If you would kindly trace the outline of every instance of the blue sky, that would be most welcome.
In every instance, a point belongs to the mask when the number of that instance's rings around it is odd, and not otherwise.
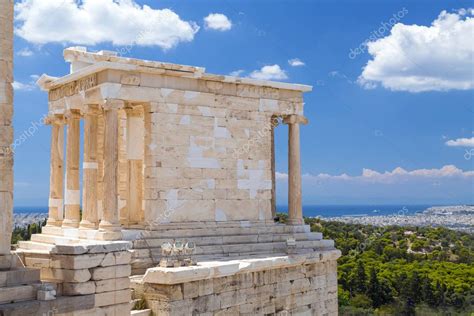
[[[82,1],[79,8],[73,0],[25,0],[17,2],[17,12],[15,44],[15,136],[18,140],[25,130],[35,131],[15,148],[15,206],[42,206],[47,204],[49,185],[49,128],[36,124],[47,111],[47,95],[33,85],[35,78],[43,73],[58,76],[66,75],[69,70],[62,57],[64,47],[79,45],[87,46],[89,50],[117,50],[125,56],[207,67],[207,72],[222,74],[237,72],[242,76],[262,77],[313,85],[313,91],[305,95],[305,114],[311,123],[301,128],[304,204],[417,204],[474,203],[474,131],[473,56],[472,36],[474,28],[470,1],[176,1],[135,1],[134,11],[126,8],[132,1],[122,1],[114,6],[112,0],[90,1]],[[287,128],[283,126],[277,129],[276,142],[279,204],[286,204]],[[100,16],[100,23],[94,25],[84,22],[84,14]],[[156,34],[137,35],[137,27],[157,29]],[[45,20],[43,9],[56,7]],[[291,59],[297,59],[305,65],[289,65]],[[130,22],[133,12],[139,22]],[[367,40],[371,42],[367,47],[361,44]],[[364,50],[354,54],[356,47]]]

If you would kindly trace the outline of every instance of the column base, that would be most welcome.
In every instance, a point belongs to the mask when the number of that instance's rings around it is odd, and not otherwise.
[[[95,239],[98,240],[110,241],[121,240],[123,236],[121,231],[105,231],[99,230],[95,235]]]
[[[97,233],[96,238],[99,240],[119,240],[122,238],[121,225],[118,223],[113,223],[105,221],[101,221],[99,225],[99,230]]]
[[[47,226],[52,227],[50,226],[55,227],[61,227],[63,222],[62,220],[59,220],[48,218],[46,225]]]
[[[64,219],[62,223],[62,227],[71,228],[78,228],[79,226],[79,222],[78,220]]]
[[[287,219],[286,224],[289,225],[304,225],[304,219]]]
[[[90,229],[94,230],[98,228],[98,225],[92,222],[85,220],[84,220],[80,222],[79,229]]]

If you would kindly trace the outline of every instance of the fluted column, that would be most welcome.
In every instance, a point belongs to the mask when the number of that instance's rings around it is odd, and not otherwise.
[[[122,238],[121,229],[119,220],[118,199],[118,155],[119,145],[118,141],[119,133],[119,123],[118,110],[124,106],[124,102],[120,100],[107,100],[103,106],[105,117],[105,131],[104,154],[104,204],[103,217],[100,222],[99,227],[101,234],[101,238],[107,240],[114,240]]]
[[[53,117],[48,119],[48,122],[51,126],[51,144],[50,167],[50,183],[49,206],[49,213],[47,223],[48,226],[61,226],[63,220],[64,194],[64,163],[63,159],[64,151],[64,119],[61,117]]]
[[[10,146],[13,142],[13,128],[12,124],[13,108],[13,90],[12,86],[13,80],[13,0],[0,0],[0,269],[9,269],[11,264],[9,259],[10,255],[13,212],[13,153]]]
[[[86,108],[84,115],[84,148],[83,171],[83,199],[82,208],[83,206],[82,219],[80,225],[81,228],[90,229],[96,229],[98,226],[98,204],[97,200],[98,192],[98,157],[97,153],[98,135],[98,116],[99,112],[97,106],[91,105]]]
[[[293,225],[300,225],[304,223],[302,209],[302,184],[301,171],[300,148],[300,123],[306,124],[307,120],[303,117],[296,115],[290,115],[284,118],[284,123],[288,124],[289,131],[288,148],[288,177],[289,181],[288,186],[288,224]]]
[[[127,179],[126,183],[127,187],[127,202],[128,224],[138,224],[143,222],[144,216],[142,207],[143,193],[142,183],[143,181],[143,168],[144,146],[144,126],[143,111],[139,108],[126,108],[127,120],[127,133],[126,137],[127,163]]]
[[[80,183],[79,172],[80,150],[80,112],[72,111],[66,115],[67,124],[66,161],[66,179],[65,202],[65,213],[62,226],[76,228],[79,226],[80,216]]]

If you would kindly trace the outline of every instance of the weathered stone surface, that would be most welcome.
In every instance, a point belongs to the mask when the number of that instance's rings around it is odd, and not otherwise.
[[[0,287],[4,287],[16,285],[35,283],[39,282],[40,276],[40,269],[17,269],[15,270],[0,271]]]
[[[105,280],[95,281],[95,288],[96,286],[95,292],[97,293],[115,291],[119,290],[128,289],[130,286],[130,280],[127,276],[123,278],[119,278],[109,279]]]
[[[96,287],[94,282],[92,281],[86,281],[88,282],[78,283],[67,283],[69,282],[62,283],[62,294],[66,296],[84,295],[89,294],[94,294],[96,291]]]
[[[72,282],[76,283],[81,282],[88,282],[91,278],[91,274],[88,269],[83,269],[75,270],[65,269],[45,268],[41,268],[41,279],[56,282]]]
[[[16,285],[18,286],[4,287],[0,288],[0,304],[23,301],[27,300],[31,300],[36,298],[36,294],[37,292],[35,286],[31,285]]]
[[[85,296],[63,297],[58,297],[54,300],[46,301],[31,300],[10,304],[0,304],[0,314],[11,316],[40,315],[50,315],[52,314],[62,316],[66,316],[79,315],[80,311],[90,311],[94,306],[94,295],[83,295]],[[90,313],[83,313],[83,315],[95,315]],[[103,315],[102,313],[97,315]]]
[[[201,280],[169,285],[144,283],[141,288],[136,288],[135,291],[143,292],[148,305],[155,314],[165,313],[173,315],[186,315],[194,313],[206,315],[329,315],[337,315],[337,284],[331,286],[327,284],[327,279],[333,280],[337,267],[335,260],[314,263],[296,262],[289,266],[272,267],[259,265],[260,269],[247,272],[239,272],[226,276],[220,276],[214,275]]]
[[[92,277],[93,280],[97,280],[114,279],[126,277],[130,276],[131,272],[131,266],[129,265],[117,265],[119,266],[100,267],[91,269],[91,273]]]
[[[131,299],[131,292],[129,289],[115,291],[99,293],[95,294],[95,303],[96,307],[99,307],[120,304],[125,303],[129,303]]]
[[[103,254],[95,254],[73,255],[54,255],[54,253],[51,257],[51,267],[61,269],[75,269],[73,270],[82,269],[86,269],[95,267],[99,266],[104,259],[105,255]]]

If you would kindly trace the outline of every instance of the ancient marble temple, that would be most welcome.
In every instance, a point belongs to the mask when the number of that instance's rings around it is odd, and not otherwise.
[[[340,255],[332,240],[323,240],[321,233],[312,233],[303,220],[300,153],[300,125],[308,123],[304,115],[303,93],[311,90],[310,86],[209,74],[203,68],[120,57],[109,51],[93,53],[80,46],[64,50],[65,60],[70,63],[70,73],[60,78],[43,75],[37,82],[49,97],[47,122],[51,125],[51,144],[49,218],[42,234],[33,235],[31,241],[21,242],[18,252],[27,266],[41,268],[41,280],[55,283],[58,296],[94,296],[90,313],[104,312],[106,316],[130,314],[130,299],[143,299],[153,315],[337,315],[337,285],[336,260]],[[276,128],[288,129],[289,218],[284,224],[274,220],[276,212],[274,134]],[[178,242],[195,244],[191,265],[175,267],[159,264],[165,255],[163,244]],[[113,260],[107,260],[108,251],[113,252]],[[114,280],[104,287],[103,280]]]
[[[65,58],[71,65],[71,73],[61,78],[41,77],[38,84],[49,93],[49,113],[48,120],[52,127],[51,150],[51,174],[48,231],[72,233],[71,228],[79,228],[79,238],[109,239],[122,239],[122,228],[158,229],[169,223],[191,224],[196,223],[223,223],[239,221],[272,222],[275,213],[273,130],[281,123],[288,125],[289,177],[289,224],[302,225],[300,153],[300,124],[304,124],[302,92],[312,90],[309,86],[244,79],[206,74],[202,68],[116,57],[112,52],[90,53],[81,48],[71,48],[64,51]],[[79,180],[81,171],[83,175],[82,194]],[[83,205],[82,220],[80,214],[81,200]],[[85,143],[80,150],[81,137]],[[85,128],[79,128],[82,120]]]

